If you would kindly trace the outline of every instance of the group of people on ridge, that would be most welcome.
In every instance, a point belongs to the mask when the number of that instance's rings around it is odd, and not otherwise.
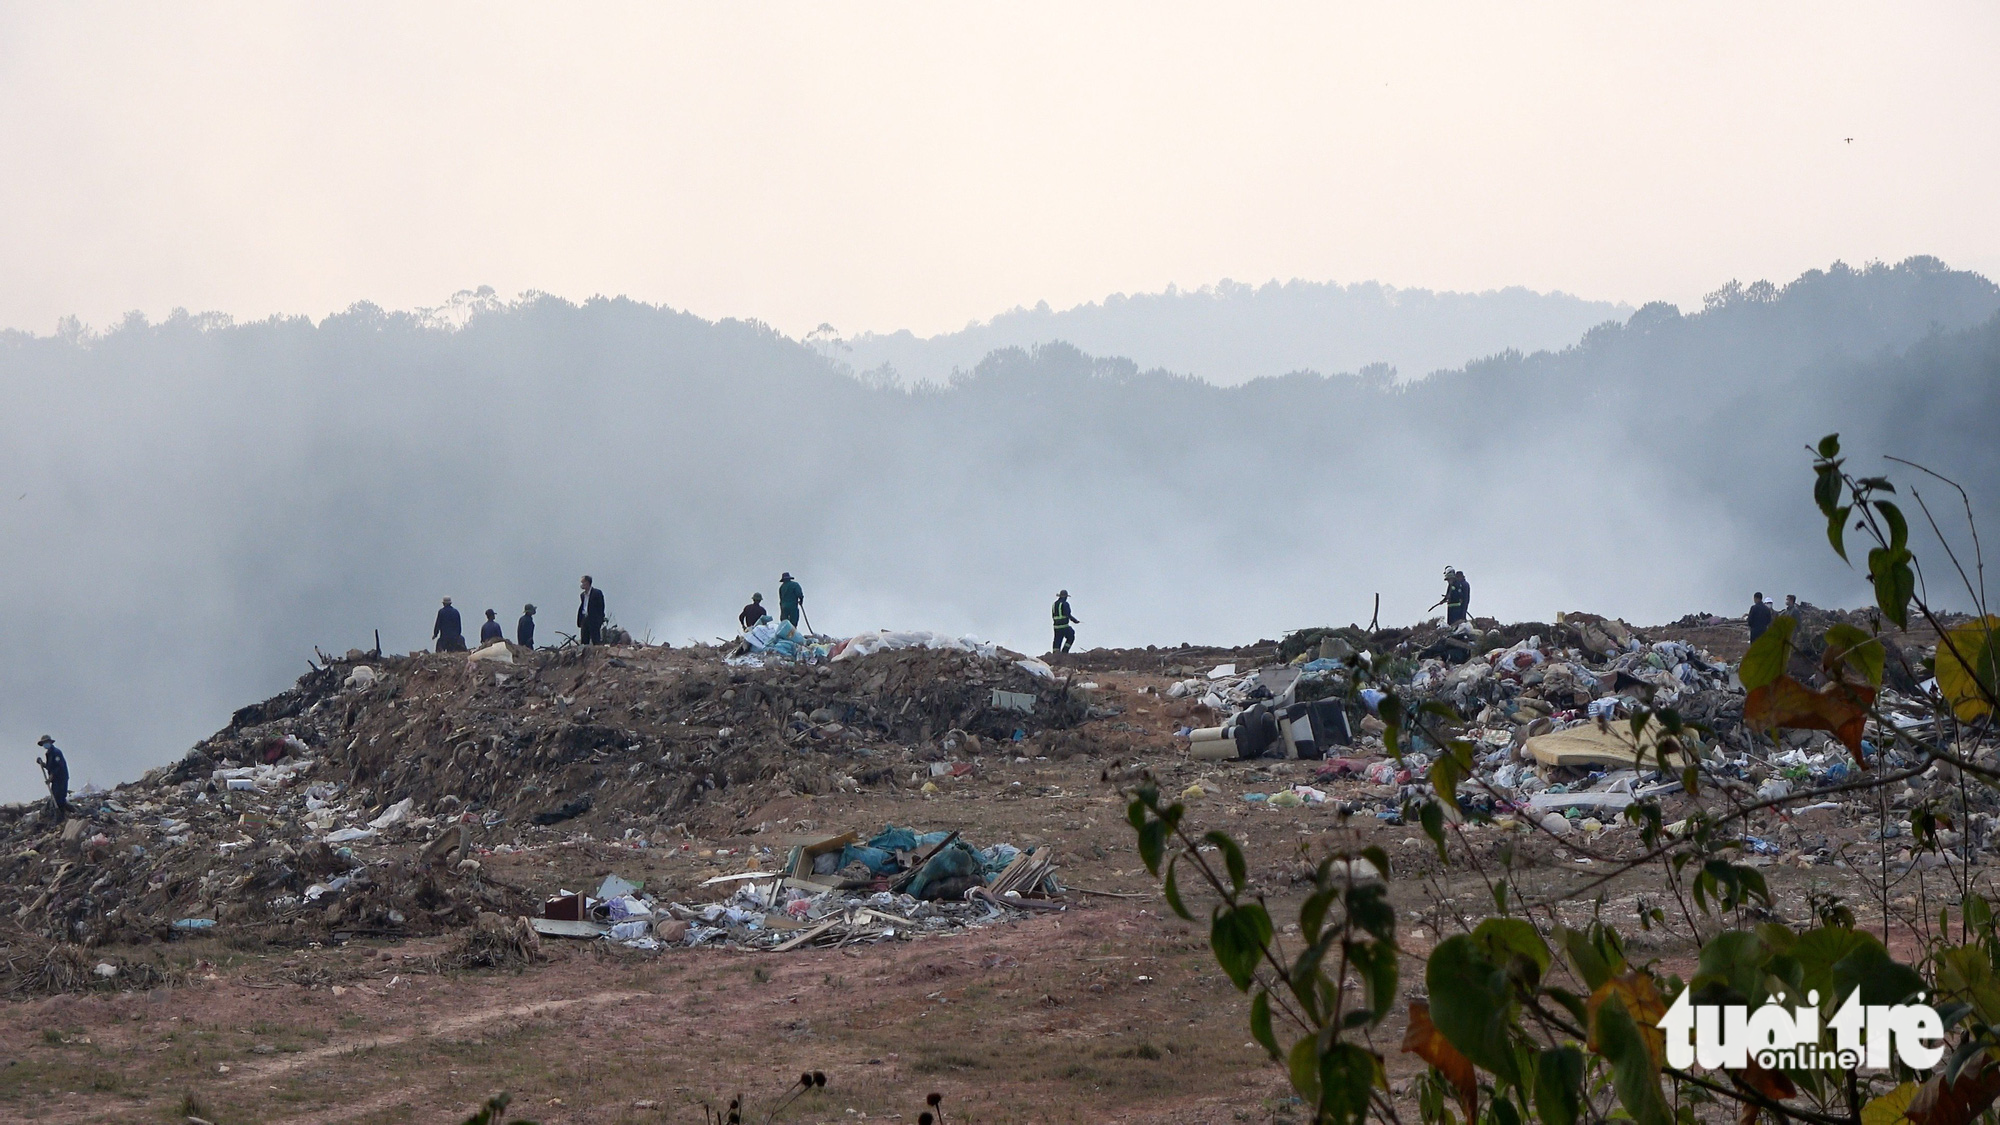
[[[600,645],[606,618],[606,599],[590,575],[582,576],[576,620],[582,645]],[[46,755],[37,758],[59,817],[67,817],[69,772],[66,759],[49,735],[38,740]],[[460,613],[446,596],[435,618],[431,635],[437,652],[467,651]],[[1051,606],[1052,652],[1070,653],[1076,640],[1075,625],[1082,623],[1071,608],[1068,590],[1060,590]],[[1447,607],[1447,624],[1456,625],[1468,619],[1470,586],[1463,573],[1448,567],[1445,571],[1446,591],[1438,604]],[[791,572],[782,573],[778,587],[779,619],[798,628],[804,613],[804,591]],[[745,631],[772,619],[760,591],[738,614],[738,623]],[[516,626],[515,642],[523,647],[534,648],[536,605],[526,604]],[[1753,641],[1769,626],[1772,612],[1759,592],[1749,618]],[[504,640],[504,630],[494,610],[488,609],[478,637],[481,646]],[[1786,612],[1794,612],[1797,598],[1788,596]]]
[[[581,590],[577,619],[581,643],[590,645],[599,644],[606,617],[604,595],[594,584],[590,575],[581,577]],[[437,653],[467,651],[460,615],[449,596],[442,598],[442,605],[435,618],[432,636]],[[534,603],[525,604],[517,625],[515,643],[531,649],[535,646],[535,615],[538,611]],[[487,608],[479,637],[480,646],[503,640],[505,635],[495,610]]]
[[[1765,602],[1763,592],[1755,592],[1753,596],[1753,603],[1746,618],[1750,639],[1753,644],[1768,630],[1777,614],[1770,603]],[[1800,608],[1796,595],[1787,595],[1782,614],[1797,619]]]

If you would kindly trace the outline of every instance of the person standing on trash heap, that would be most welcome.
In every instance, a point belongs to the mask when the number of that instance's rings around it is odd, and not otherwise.
[[[788,571],[781,575],[779,594],[781,619],[797,627],[799,623],[803,602],[803,589]]]
[[[485,611],[485,620],[481,627],[480,639],[482,647],[492,642],[504,640],[504,628],[498,623],[496,611],[490,608]]]
[[[606,617],[604,597],[601,591],[594,587],[592,576],[586,575],[581,578],[580,587],[581,591],[577,622],[582,631],[582,644],[593,645],[600,643],[601,629]]]
[[[1443,571],[1446,584],[1445,596],[1442,600],[1447,610],[1447,626],[1455,626],[1468,619],[1470,590],[1469,582],[1463,574],[1454,568],[1448,567]]]
[[[1782,615],[1798,620],[1800,607],[1797,596],[1789,593],[1786,597],[1786,603]]]
[[[534,635],[535,627],[534,616],[537,611],[536,606],[531,603],[524,605],[524,610],[517,623],[517,642],[520,646],[532,650],[534,646]]]
[[[1770,626],[1774,616],[1773,610],[1770,604],[1764,601],[1764,595],[1757,591],[1753,596],[1753,603],[1746,617],[1750,640],[1754,644]]]
[[[37,759],[48,787],[57,819],[66,819],[69,814],[69,806],[67,801],[69,773],[65,758],[51,736],[44,734],[37,742],[45,751],[45,757]]]
[[[759,592],[753,594],[751,602],[745,606],[739,614],[739,622],[742,630],[747,631],[769,616],[768,610],[762,605],[763,595]]]
[[[435,651],[442,653],[466,651],[459,612],[453,607],[451,598],[445,597],[435,620],[432,636],[435,641]]]
[[[1065,653],[1070,651],[1076,638],[1073,624],[1080,623],[1080,619],[1074,617],[1069,604],[1067,590],[1060,590],[1052,607],[1052,622],[1054,633],[1052,652]]]

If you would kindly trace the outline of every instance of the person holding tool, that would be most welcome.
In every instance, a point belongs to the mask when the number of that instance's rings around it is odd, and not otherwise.
[[[788,571],[781,574],[781,582],[779,588],[780,614],[781,619],[797,627],[803,611],[803,594],[802,587]]]
[[[1462,573],[1448,566],[1444,571],[1446,586],[1444,596],[1430,608],[1434,609],[1441,605],[1447,609],[1447,626],[1455,626],[1467,620],[1469,609],[1470,584]]]
[[[66,819],[70,813],[67,800],[69,773],[65,758],[51,736],[44,734],[37,742],[46,752],[46,757],[36,759],[46,781],[57,819]]]

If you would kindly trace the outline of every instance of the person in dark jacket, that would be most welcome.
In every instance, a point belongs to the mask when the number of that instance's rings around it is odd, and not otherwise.
[[[747,631],[769,616],[768,609],[762,605],[762,593],[754,593],[750,603],[745,606],[739,614],[739,622],[742,629]]]
[[[803,603],[803,594],[802,587],[788,571],[781,575],[781,583],[779,588],[780,614],[781,619],[795,626],[799,625]]]
[[[45,757],[36,759],[46,780],[57,819],[66,819],[70,813],[67,800],[69,773],[65,758],[50,735],[42,735],[37,744],[46,750]]]
[[[435,619],[432,637],[435,642],[435,652],[461,652],[467,650],[459,612],[453,607],[451,598],[445,597]]]
[[[1052,652],[1069,652],[1074,643],[1075,635],[1073,624],[1080,623],[1080,619],[1074,617],[1068,599],[1067,590],[1061,590],[1052,606],[1052,622],[1054,634],[1052,645]]]
[[[1445,594],[1441,601],[1447,610],[1447,626],[1454,626],[1467,620],[1469,613],[1469,603],[1470,591],[1469,582],[1463,574],[1454,568],[1447,567],[1444,572],[1446,585]]]
[[[1757,591],[1753,596],[1753,604],[1747,615],[1747,623],[1751,642],[1755,643],[1769,627],[1774,617],[1772,606],[1764,600],[1764,595]]]
[[[485,620],[481,627],[480,640],[482,647],[492,642],[504,640],[504,628],[498,623],[496,611],[489,608],[485,613]]]
[[[525,604],[523,613],[517,623],[517,643],[525,648],[533,649],[535,626],[534,616],[538,608],[532,604]]]
[[[581,578],[581,589],[577,623],[582,631],[582,644],[593,645],[600,643],[601,629],[606,618],[605,601],[601,590],[595,588],[591,576],[586,575]]]

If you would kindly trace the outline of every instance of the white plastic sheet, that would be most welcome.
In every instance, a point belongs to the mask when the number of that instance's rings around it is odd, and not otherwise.
[[[848,640],[839,655],[833,658],[837,661],[862,658],[879,652],[918,648],[966,652],[990,658],[998,656],[997,646],[970,636],[954,637],[929,631],[872,631],[856,635]]]

